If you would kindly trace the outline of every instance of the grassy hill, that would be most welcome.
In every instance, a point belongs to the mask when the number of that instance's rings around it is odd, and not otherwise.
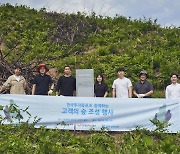
[[[48,12],[44,9],[38,10],[31,9],[25,6],[12,6],[8,4],[0,6],[0,79],[5,81],[12,72],[14,64],[23,67],[23,74],[31,85],[32,80],[36,65],[42,62],[56,68],[62,73],[65,65],[71,65],[74,74],[76,68],[93,68],[96,72],[101,72],[106,76],[106,81],[110,88],[113,81],[116,77],[116,69],[119,67],[125,67],[127,74],[134,84],[138,79],[138,73],[143,69],[147,70],[149,74],[149,79],[157,90],[162,90],[169,82],[169,77],[170,73],[175,72],[180,74],[180,28],[176,27],[169,27],[163,28],[158,25],[156,20],[146,19],[136,20],[132,20],[122,16],[117,16],[113,18],[98,16],[93,13],[88,16],[82,13],[72,14],[68,14],[52,12]],[[102,131],[97,132],[93,131],[85,132],[73,132],[61,130],[53,130],[42,127],[38,129],[34,128],[34,124],[30,125],[23,123],[19,125],[3,125],[3,116],[0,116],[0,153],[49,153],[87,153],[85,154],[111,153],[180,153],[180,133],[174,134],[152,131],[138,129],[134,131],[115,135]],[[161,94],[156,92],[155,97],[163,96],[163,91]]]
[[[121,66],[125,68],[128,76],[134,84],[138,79],[138,73],[144,68],[149,74],[149,79],[153,84],[156,89],[164,89],[169,82],[169,75],[173,72],[180,74],[180,27],[169,27],[163,28],[157,24],[157,20],[145,19],[132,20],[122,16],[117,16],[113,18],[98,16],[94,13],[88,16],[85,14],[79,12],[75,14],[68,14],[52,12],[48,12],[44,9],[39,10],[31,9],[25,6],[11,6],[10,4],[0,5],[0,45],[2,62],[7,63],[6,68],[10,68],[14,65],[18,65],[22,66],[24,70],[23,73],[28,79],[30,84],[31,82],[33,72],[36,65],[42,62],[47,64],[51,67],[56,67],[62,74],[64,65],[70,65],[75,73],[75,68],[93,68],[95,73],[102,72],[105,76],[106,81],[110,88],[113,81],[116,77],[116,69]],[[0,64],[0,69],[3,70],[4,65]],[[8,76],[4,76],[1,72],[1,78],[5,78]]]

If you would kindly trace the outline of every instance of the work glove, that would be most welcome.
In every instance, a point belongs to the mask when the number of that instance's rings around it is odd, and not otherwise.
[[[54,90],[49,90],[48,93],[48,95],[52,95],[53,91]]]
[[[145,94],[137,94],[140,96],[137,98],[141,98],[145,97]]]
[[[135,95],[138,97],[136,98],[140,98],[139,94]]]

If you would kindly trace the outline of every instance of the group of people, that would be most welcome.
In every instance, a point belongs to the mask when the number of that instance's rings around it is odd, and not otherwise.
[[[147,79],[148,77],[147,71],[143,70],[139,73],[139,81],[135,83],[134,87],[133,88],[131,80],[125,77],[125,72],[124,68],[118,68],[117,70],[117,74],[118,78],[115,80],[114,81],[112,87],[112,97],[115,98],[115,97],[122,98],[132,98],[132,94],[133,95],[138,98],[151,98],[152,95],[154,91],[153,86]],[[171,84],[166,87],[165,97],[168,99],[180,99],[180,85],[178,82],[178,75],[176,74],[171,74],[170,79],[171,77]],[[94,88],[96,97],[106,97],[108,94],[108,87],[106,83],[104,81],[102,74],[98,74],[96,78],[96,82]]]
[[[56,87],[55,86],[53,81],[50,75],[46,75],[49,70],[45,64],[41,64],[37,66],[36,70],[39,74],[34,77],[32,89],[32,95],[52,95],[54,88],[56,92],[56,96],[62,95],[63,96],[75,96],[76,88],[76,79],[71,74],[71,70],[69,66],[65,66],[64,69],[64,75],[59,78]],[[143,70],[143,71],[140,72],[139,77],[139,81],[135,83],[134,88],[130,79],[125,77],[125,72],[124,68],[118,68],[117,73],[118,78],[113,82],[112,87],[112,97],[123,98],[131,98],[133,95],[138,98],[151,98],[152,95],[154,90],[152,84],[147,80],[148,76],[147,72]],[[25,94],[25,90],[27,86],[26,80],[25,79],[21,74],[21,69],[17,66],[14,71],[14,74],[9,77],[5,83],[1,86],[0,91],[1,92],[6,89],[10,88],[10,94]],[[166,98],[171,99],[179,99],[180,97],[180,85],[178,82],[178,75],[176,74],[172,74],[171,77],[171,81],[172,83],[166,87]],[[94,86],[94,96],[97,97],[107,97],[108,93],[108,87],[104,80],[104,78],[102,74],[97,74],[96,79]]]
[[[49,70],[45,64],[41,64],[36,67],[36,71],[39,73],[34,77],[32,88],[32,95],[52,95],[52,94],[55,88],[56,92],[56,96],[60,95],[59,94],[63,96],[75,96],[76,86],[76,79],[71,75],[71,71],[69,66],[66,66],[64,69],[64,75],[60,77],[56,86],[56,88],[53,81],[50,75],[46,74]],[[6,82],[2,85],[0,89],[0,93],[5,90],[8,89],[10,89],[10,94],[25,94],[26,88],[27,88],[27,84],[25,79],[21,74],[21,68],[17,67],[16,67],[14,71],[14,74],[9,77]]]
[[[112,87],[112,97],[115,98],[115,97],[122,98],[131,98],[134,93],[134,95],[135,97],[140,98],[150,98],[153,93],[153,88],[152,84],[148,81],[146,80],[148,76],[146,71],[141,71],[139,75],[140,80],[134,84],[134,89],[132,88],[132,84],[131,80],[125,77],[125,72],[124,68],[118,68],[117,72],[118,78],[115,80],[114,81]],[[98,97],[106,97],[108,93],[108,89],[107,85],[104,81],[103,76],[100,74],[98,74],[97,77],[94,89],[95,89],[95,96]]]

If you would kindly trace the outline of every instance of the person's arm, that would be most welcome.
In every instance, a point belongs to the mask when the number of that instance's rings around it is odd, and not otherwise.
[[[137,89],[137,83],[135,83],[133,90],[134,97],[135,95],[138,99],[139,97],[139,96],[137,92],[136,93]]]
[[[32,95],[35,95],[36,85],[37,84],[33,84],[32,89]]]
[[[104,97],[107,97],[108,93],[108,87],[106,83],[104,83],[105,92]]]
[[[49,74],[49,80],[50,90],[53,91],[54,87],[54,82]]]
[[[1,94],[4,89],[2,85],[0,88],[0,92]]]
[[[54,88],[54,83],[52,83],[50,89],[53,90]]]
[[[153,90],[148,91],[150,92],[145,93],[145,98],[147,96],[151,96],[153,94]]]
[[[133,94],[137,97],[139,97],[135,90],[133,90]]]
[[[116,96],[116,92],[115,88],[113,88],[112,93],[112,97],[115,98]]]
[[[54,87],[54,83],[52,83],[49,91],[48,90],[48,95],[52,95]]]
[[[167,99],[169,99],[169,91],[167,86],[165,93],[166,100]]]
[[[149,91],[147,93],[143,94],[142,93],[142,97],[144,97],[151,96],[153,93],[153,86],[149,81],[148,83]]]
[[[11,87],[11,78],[10,76],[7,80],[2,86],[0,90],[0,92],[1,92],[6,89]]]
[[[129,98],[132,98],[132,86],[128,87],[128,94]]]
[[[109,92],[105,92],[104,97],[107,97],[108,93]]]
[[[38,76],[35,76],[32,84],[33,84],[32,87],[32,95],[35,95],[36,87],[36,86],[38,82]]]
[[[115,98],[116,96],[116,88],[115,79],[112,86],[112,97]]]
[[[2,85],[0,88],[0,94],[2,91]]]
[[[132,83],[130,79],[127,80],[129,80],[128,83],[128,97],[131,98],[132,98]]]

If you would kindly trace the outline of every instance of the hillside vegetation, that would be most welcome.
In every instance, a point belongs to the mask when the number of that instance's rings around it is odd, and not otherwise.
[[[73,154],[110,154],[108,153],[117,154],[137,154],[142,153],[153,154],[155,153],[170,154],[172,153],[177,154],[180,152],[180,134],[169,134],[153,132],[150,132],[146,130],[138,130],[130,132],[122,133],[116,133],[116,135],[109,134],[103,131],[97,132],[93,131],[85,132],[74,132],[59,130],[48,130],[42,126],[39,130],[25,124],[23,124],[19,126],[14,126],[0,125],[0,153],[31,154]]]
[[[169,27],[163,28],[158,25],[156,20],[146,19],[132,20],[122,16],[117,16],[113,18],[98,16],[95,14],[87,15],[82,13],[72,14],[68,14],[52,12],[48,12],[44,9],[39,10],[31,9],[25,6],[13,6],[8,4],[0,6],[0,80],[4,81],[12,72],[14,65],[22,66],[23,74],[26,78],[30,87],[36,67],[39,63],[46,63],[50,67],[57,68],[62,73],[65,65],[70,65],[75,76],[75,68],[93,68],[96,72],[102,72],[106,78],[109,88],[116,77],[116,69],[119,67],[125,67],[127,75],[131,79],[133,83],[138,80],[138,74],[140,70],[144,69],[148,71],[150,80],[156,89],[162,90],[169,82],[169,77],[170,73],[175,72],[180,74],[180,28],[176,27]],[[28,124],[29,121],[15,125],[11,124],[7,125],[4,124],[5,117],[0,114],[0,153],[13,153],[22,154],[26,153],[43,154],[51,154],[62,153],[67,154],[78,153],[86,154],[113,153],[117,154],[144,153],[150,154],[157,153],[180,153],[180,133],[174,134],[164,133],[164,126],[161,124],[153,131],[138,128],[135,131],[111,134],[103,130],[97,132],[93,130],[87,132],[75,131],[74,132],[56,129],[52,130],[44,127],[37,129],[33,127],[38,121],[36,116],[33,124]],[[23,118],[19,113],[18,120]],[[4,110],[0,104],[0,110]],[[158,93],[157,97],[163,96]]]
[[[110,88],[113,81],[116,77],[116,70],[119,66],[126,68],[127,76],[131,79],[133,83],[137,81],[140,70],[145,69],[149,74],[149,79],[153,84],[156,89],[164,89],[167,84],[169,84],[169,75],[173,72],[180,74],[180,27],[169,27],[163,28],[157,24],[157,20],[145,19],[132,20],[122,16],[117,16],[113,18],[98,16],[94,13],[88,15],[79,12],[75,14],[68,14],[52,12],[48,12],[44,9],[39,10],[31,9],[25,6],[11,6],[10,4],[0,5],[0,39],[1,61],[0,68],[1,72],[0,77],[5,80],[12,72],[12,68],[14,65],[18,65],[22,66],[24,75],[28,80],[30,85],[36,65],[42,62],[47,64],[51,67],[56,67],[62,74],[64,65],[71,65],[74,74],[76,68],[93,68],[95,73],[102,72],[105,76],[106,81]]]

